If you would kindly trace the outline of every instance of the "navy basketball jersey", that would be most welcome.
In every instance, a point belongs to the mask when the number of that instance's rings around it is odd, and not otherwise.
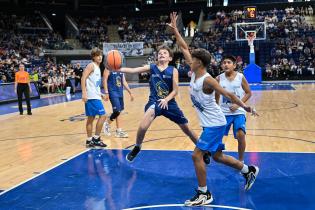
[[[123,80],[124,74],[121,72],[116,72],[110,71],[110,73],[107,81],[109,96],[112,97],[123,97]]]
[[[168,66],[165,70],[161,72],[158,68],[156,64],[150,64],[150,82],[149,80],[150,88],[150,93],[149,100],[152,101],[157,101],[157,100],[166,98],[173,89],[173,71],[174,67],[172,66]]]

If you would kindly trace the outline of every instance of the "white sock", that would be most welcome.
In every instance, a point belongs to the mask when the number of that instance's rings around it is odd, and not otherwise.
[[[207,191],[207,186],[203,187],[198,186],[198,190],[204,193],[208,192]]]
[[[122,128],[117,128],[116,130],[117,132],[121,132],[122,130]]]
[[[88,137],[87,140],[90,141],[92,140],[92,137]]]
[[[248,173],[249,171],[249,169],[247,165],[245,164],[243,164],[243,168],[241,170],[242,173]]]
[[[96,139],[97,139],[101,136],[97,135],[92,136]]]

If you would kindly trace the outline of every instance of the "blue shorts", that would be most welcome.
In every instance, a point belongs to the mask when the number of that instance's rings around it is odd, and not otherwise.
[[[154,108],[155,110],[155,117],[163,115],[161,116],[163,116],[176,123],[177,124],[187,124],[188,122],[188,121],[181,110],[180,109],[177,104],[176,101],[172,100],[174,101],[169,101],[168,105],[168,109],[163,109],[158,106],[160,101],[154,102],[149,101],[146,105],[145,108],[145,112],[150,108]]]
[[[225,130],[225,125],[221,126],[209,127],[205,127],[204,126],[203,131],[197,142],[196,147],[203,151],[208,151],[212,153],[213,154],[217,152],[217,151],[221,151],[225,149],[225,145],[222,142]]]
[[[105,114],[105,110],[101,100],[97,99],[89,99],[85,104],[85,110],[86,116],[106,115]]]
[[[246,119],[245,115],[241,114],[237,115],[229,115],[225,116],[227,121],[225,135],[227,136],[229,132],[231,126],[233,123],[233,132],[235,140],[237,138],[236,135],[239,129],[240,130],[241,128],[246,135]]]
[[[109,98],[112,106],[113,112],[120,112],[124,110],[124,102],[123,97],[111,97]]]

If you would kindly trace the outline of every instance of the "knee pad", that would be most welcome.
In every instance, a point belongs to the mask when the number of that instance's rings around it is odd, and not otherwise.
[[[120,114],[120,112],[119,111],[115,111],[111,114],[110,119],[112,121],[114,121]]]

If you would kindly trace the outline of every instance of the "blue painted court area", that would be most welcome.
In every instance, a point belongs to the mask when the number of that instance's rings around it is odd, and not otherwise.
[[[264,210],[315,209],[315,169],[314,165],[315,159],[315,154],[309,153],[247,153],[245,162],[259,165],[260,173],[252,189],[246,193],[243,189],[245,179],[235,170],[213,162],[208,167],[208,186],[214,197],[213,207],[191,208],[181,206],[186,199],[191,198],[197,185],[190,151],[142,151],[134,163],[130,164],[125,161],[126,150],[90,150],[47,172],[15,188],[0,195],[0,209],[20,210],[27,209],[35,209],[54,210],[71,209],[75,210],[86,209],[100,210],[107,209],[147,209],[234,209],[260,209]],[[228,153],[234,156],[237,153]],[[156,206],[145,208],[145,206]]]

